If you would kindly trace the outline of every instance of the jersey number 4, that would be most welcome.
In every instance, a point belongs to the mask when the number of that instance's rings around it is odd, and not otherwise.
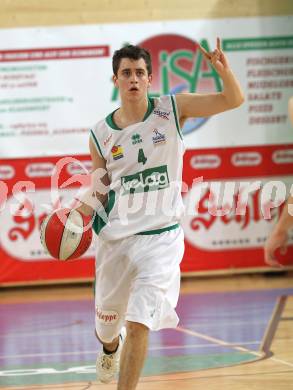
[[[146,163],[147,159],[142,148],[140,148],[138,154],[138,162],[143,164],[144,165]]]

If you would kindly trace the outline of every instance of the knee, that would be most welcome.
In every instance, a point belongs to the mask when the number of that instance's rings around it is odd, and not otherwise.
[[[143,324],[135,322],[127,321],[126,325],[127,333],[127,338],[134,338],[143,336],[147,336],[149,332],[149,328]]]

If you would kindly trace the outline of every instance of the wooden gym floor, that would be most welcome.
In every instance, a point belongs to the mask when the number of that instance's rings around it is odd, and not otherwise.
[[[177,329],[150,333],[149,351],[143,373],[137,390],[193,389],[258,390],[264,389],[271,390],[293,389],[293,273],[276,274],[184,279],[178,309],[180,324]],[[0,387],[4,389],[35,389],[112,390],[116,389],[115,383],[106,385],[96,382],[94,365],[98,346],[94,336],[94,318],[92,286],[54,287],[6,289],[1,291],[0,348]]]

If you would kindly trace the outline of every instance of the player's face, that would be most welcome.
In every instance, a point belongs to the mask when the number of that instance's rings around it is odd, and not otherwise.
[[[136,101],[146,97],[148,89],[151,83],[151,75],[148,74],[144,58],[137,60],[132,60],[128,58],[122,58],[120,64],[116,77],[114,74],[113,78],[115,86],[119,89],[121,98],[127,100]]]

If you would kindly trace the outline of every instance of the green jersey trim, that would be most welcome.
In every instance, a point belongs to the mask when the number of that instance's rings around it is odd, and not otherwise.
[[[145,115],[143,119],[143,122],[150,116],[154,109],[154,99],[152,98],[148,98],[148,104],[147,113],[146,111]]]
[[[114,121],[113,116],[114,118],[114,113],[119,109],[116,109],[105,118],[106,122],[112,129],[117,130],[123,130],[122,128],[118,127]],[[148,98],[148,107],[145,115],[142,121],[144,122],[151,114],[153,112],[154,108],[154,99],[152,98]]]
[[[92,129],[91,128],[90,133],[91,135],[94,141],[94,142],[96,145],[102,158],[104,158],[104,157],[101,150],[99,143]]]
[[[105,220],[101,218],[97,212],[95,214],[94,221],[92,227],[96,234],[98,235],[102,229],[106,226],[107,222],[103,221]],[[109,216],[109,215],[114,206],[115,202],[115,191],[111,190],[110,189],[108,196],[108,201],[106,207],[105,206],[105,211],[107,215],[108,218]]]
[[[173,230],[179,228],[180,225],[179,224],[175,224],[164,228],[158,229],[136,233],[136,235],[151,235],[160,234],[164,232]]]
[[[105,120],[106,120],[106,122],[112,129],[117,130],[122,130],[122,129],[118,127],[115,123],[113,119],[114,113],[119,109],[117,109],[115,110],[107,116]]]
[[[175,101],[175,99],[174,95],[171,95],[171,98],[173,110],[176,124],[176,127],[179,135],[182,141],[182,138],[183,140],[181,129],[179,123],[178,117],[177,108]]]

